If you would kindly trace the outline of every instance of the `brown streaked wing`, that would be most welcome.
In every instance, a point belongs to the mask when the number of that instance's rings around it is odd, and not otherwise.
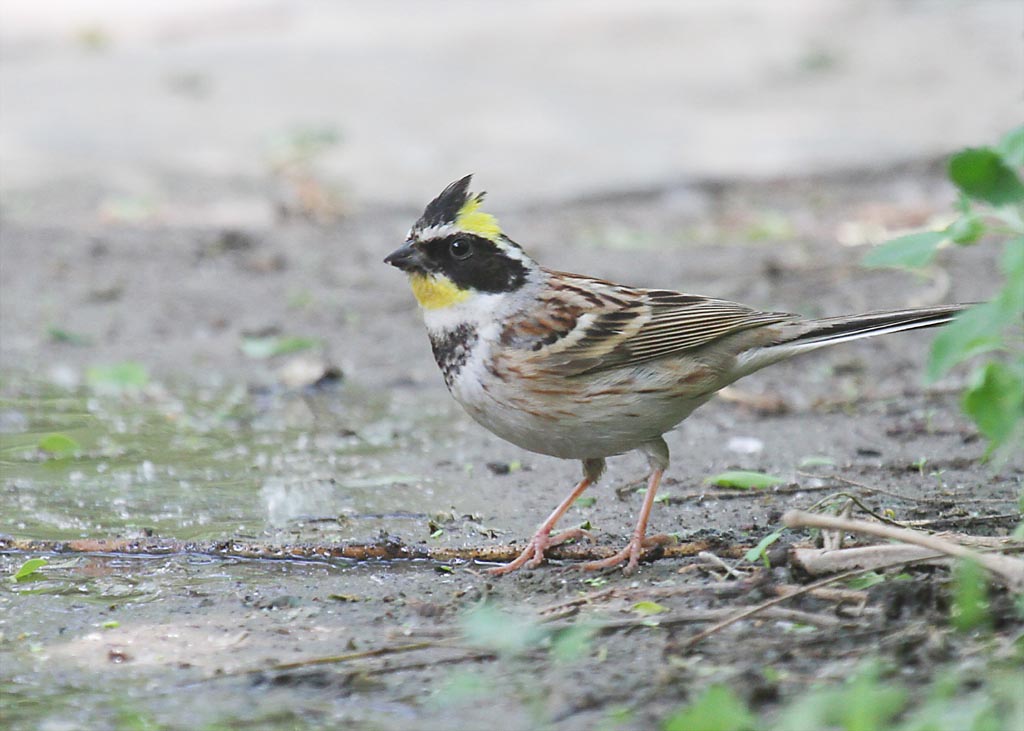
[[[545,353],[545,369],[565,375],[580,375],[641,363],[703,347],[724,337],[748,329],[795,319],[793,314],[774,312],[761,312],[737,303],[665,290],[631,289],[600,281],[560,274],[572,288],[585,287],[602,296],[602,305],[588,308],[588,322],[579,324],[575,331],[551,344]]]

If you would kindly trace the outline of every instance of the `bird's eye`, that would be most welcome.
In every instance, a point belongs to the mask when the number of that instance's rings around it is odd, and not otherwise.
[[[449,253],[454,259],[463,260],[469,257],[472,253],[472,246],[470,242],[460,238],[456,238],[449,244]]]

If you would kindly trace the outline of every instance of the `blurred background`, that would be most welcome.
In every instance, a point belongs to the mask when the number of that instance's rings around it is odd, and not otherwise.
[[[508,544],[527,535],[579,472],[579,464],[525,453],[473,424],[445,391],[404,276],[383,263],[431,197],[468,172],[509,235],[545,265],[641,285],[699,293],[811,316],[990,298],[1000,285],[999,245],[949,246],[923,274],[863,268],[869,246],[904,232],[943,228],[954,219],[957,193],[945,174],[948,155],[963,146],[990,145],[1024,119],[1024,5],[1018,0],[585,0],[377,0],[0,0],[0,540],[253,541],[274,544],[400,543],[429,548]],[[823,638],[798,619],[786,628],[725,635],[709,654],[684,658],[675,631],[617,633],[578,663],[463,665],[481,693],[458,705],[459,680],[434,650],[418,668],[369,678],[366,663],[262,681],[250,671],[319,654],[366,650],[458,628],[465,609],[487,597],[533,609],[622,579],[618,573],[594,580],[548,567],[495,585],[468,565],[231,561],[190,552],[145,558],[56,555],[15,582],[28,553],[0,554],[0,688],[10,729],[654,728],[713,676],[776,707],[813,680],[851,678],[832,653],[872,653],[876,637],[844,622]],[[879,513],[924,519],[988,511],[1012,517],[1021,477],[978,462],[984,447],[959,408],[963,371],[932,388],[921,384],[931,338],[920,334],[871,340],[757,373],[666,436],[674,458],[650,529],[755,547],[787,508],[815,505],[824,484],[809,467],[841,471]],[[894,589],[892,604],[862,612],[895,633],[880,641],[917,682],[947,657],[966,658],[971,689],[980,675],[976,647],[935,639]],[[592,527],[609,544],[624,539],[638,507],[642,456],[611,459],[605,481],[565,519]],[[727,468],[781,475],[787,491],[705,498],[708,478]],[[674,561],[645,566],[639,583],[706,581]],[[910,598],[933,612],[941,593],[927,584]]]
[[[65,190],[58,215],[183,219],[196,223],[270,223],[279,203],[350,212],[371,205],[418,205],[450,180],[474,171],[507,203],[533,203],[707,179],[789,176],[933,157],[963,145],[988,143],[1024,117],[1024,10],[1016,0],[787,0],[770,4],[727,0],[703,2],[475,2],[186,0],[170,3],[125,0],[77,0],[51,4],[5,0],[0,6],[0,185],[6,217],[57,212],[53,194]]]

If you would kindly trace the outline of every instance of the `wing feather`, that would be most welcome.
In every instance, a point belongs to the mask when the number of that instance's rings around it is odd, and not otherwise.
[[[574,326],[562,332],[558,338],[538,349],[542,369],[568,376],[586,374],[638,364],[677,354],[698,350],[728,336],[745,330],[792,320],[797,317],[787,313],[759,311],[733,302],[663,290],[650,290],[626,287],[599,280],[551,271],[555,296],[572,301],[575,316]]]

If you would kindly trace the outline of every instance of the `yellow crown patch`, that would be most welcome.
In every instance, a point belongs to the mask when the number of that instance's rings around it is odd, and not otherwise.
[[[482,202],[482,195],[469,198],[460,208],[456,218],[456,227],[462,230],[494,241],[502,233],[496,218],[492,215],[479,210]]]

